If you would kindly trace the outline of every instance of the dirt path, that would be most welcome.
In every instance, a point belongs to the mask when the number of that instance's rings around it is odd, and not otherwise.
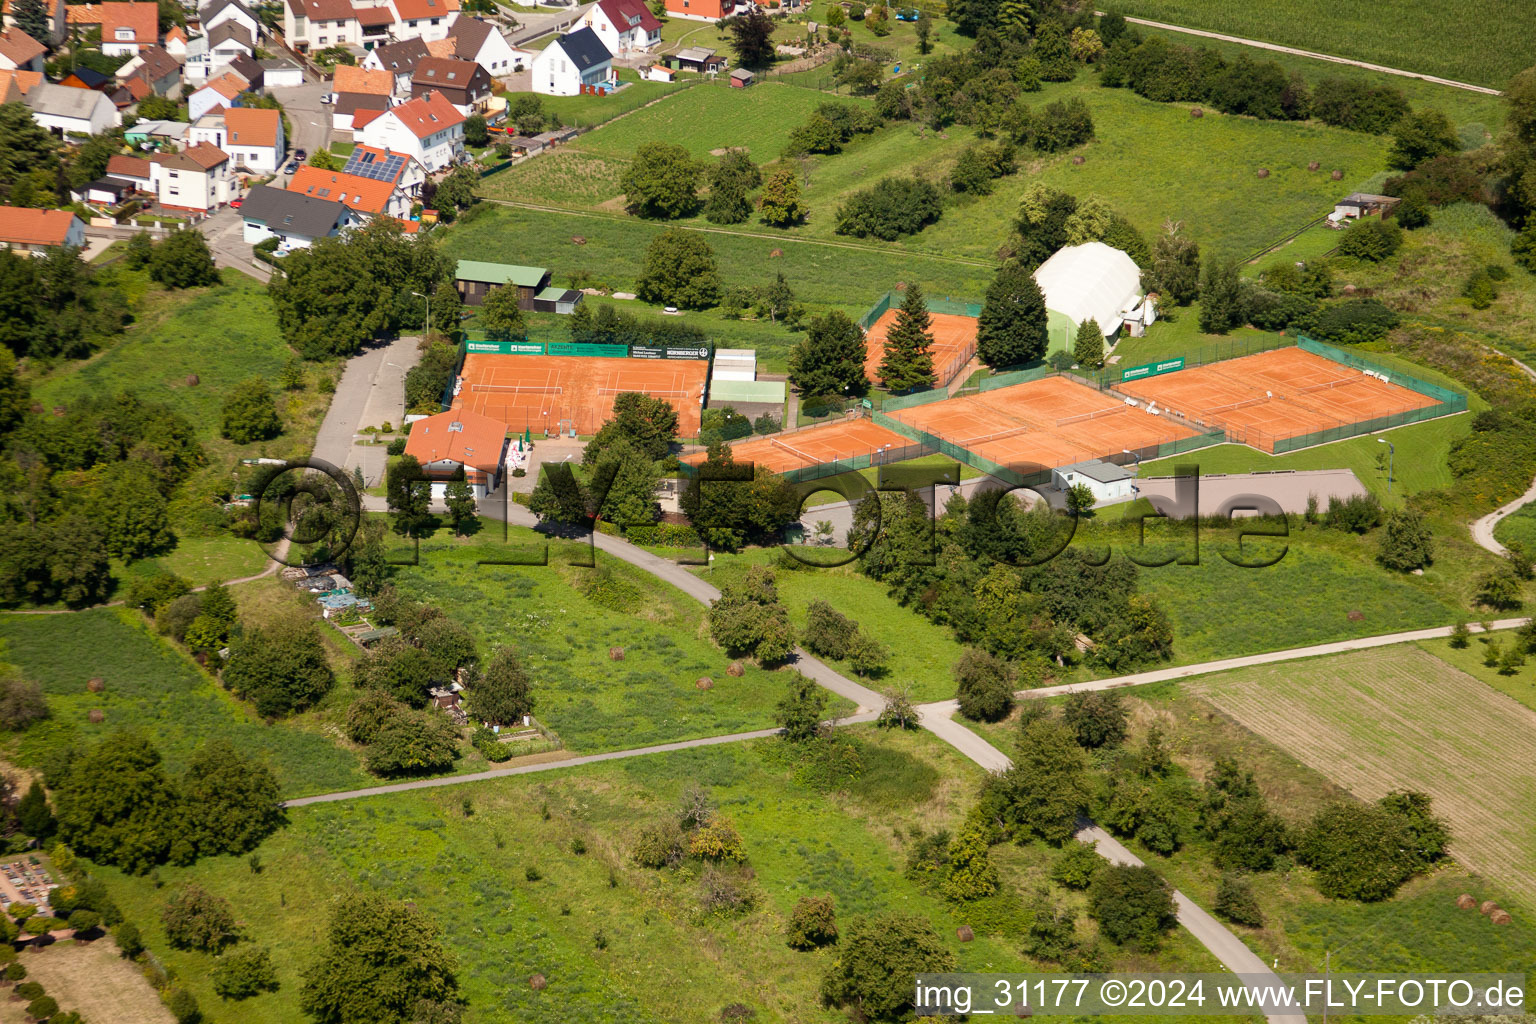
[[[1133,17],[1125,17],[1127,22],[1148,27],[1319,60],[1397,76],[1417,79],[1432,83],[1495,96],[1503,95],[1499,90],[1377,64],[1236,36]],[[1104,12],[1096,11],[1096,15],[1103,16]]]
[[[1501,558],[1507,554],[1507,549],[1495,539],[1494,532],[1499,522],[1531,502],[1536,502],[1536,479],[1533,479],[1531,486],[1522,496],[1471,523],[1469,527],[1475,543]],[[1519,360],[1491,346],[1484,346],[1488,351],[1508,359],[1532,380],[1536,380],[1536,370]]]

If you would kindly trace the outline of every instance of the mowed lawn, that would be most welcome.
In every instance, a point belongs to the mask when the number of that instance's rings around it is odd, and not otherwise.
[[[1467,867],[1521,893],[1536,892],[1536,774],[1536,713],[1417,647],[1398,645],[1308,661],[1229,672],[1191,681],[1188,686],[1244,726],[1259,734],[1363,799],[1373,800],[1395,789],[1416,789],[1434,797],[1435,811],[1449,822],[1453,835],[1452,854]]]
[[[23,676],[42,686],[52,715],[6,743],[11,757],[21,765],[37,769],[52,753],[71,744],[92,744],[123,728],[137,730],[154,742],[172,773],[179,772],[199,745],[222,736],[250,755],[263,759],[275,772],[285,797],[366,786],[371,778],[359,767],[357,755],[337,745],[329,736],[289,723],[266,725],[182,653],[149,631],[138,614],[124,609],[104,609],[64,615],[0,615],[0,638],[6,645],[3,658],[19,666]],[[95,676],[104,680],[103,693],[90,693],[86,683]],[[104,712],[101,724],[88,721],[88,713],[95,708]]]
[[[766,671],[747,661],[743,677],[732,677],[725,672],[732,660],[709,641],[703,605],[639,570],[599,554],[599,569],[565,565],[567,548],[556,546],[549,567],[479,566],[493,549],[484,544],[458,546],[449,542],[423,542],[418,565],[398,568],[394,584],[413,598],[435,604],[472,631],[486,656],[498,645],[512,645],[525,660],[533,677],[537,717],[561,736],[568,750],[583,754],[772,727],[775,706],[789,690],[791,677],[787,671]],[[530,530],[514,529],[513,544],[543,543]],[[610,647],[624,649],[623,661],[610,660]],[[705,676],[714,681],[712,689],[698,689],[696,682]],[[848,702],[833,699],[833,712],[852,707]]]
[[[707,158],[714,150],[735,147],[745,148],[759,164],[779,157],[790,133],[818,106],[834,97],[817,91],[768,81],[746,89],[732,89],[722,84],[693,86],[663,102],[599,127],[573,144],[580,151],[601,156],[629,158],[646,142],[663,141],[686,147],[695,158]],[[854,100],[864,106],[868,101]]]
[[[543,774],[294,809],[290,824],[260,847],[263,871],[254,875],[243,858],[223,857],[158,871],[164,886],[109,870],[99,871],[154,953],[177,972],[222,1024],[299,1020],[301,973],[320,952],[329,906],[341,893],[361,889],[411,901],[439,924],[458,962],[468,1024],[566,1024],[571,1021],[708,1024],[731,1002],[747,1003],[759,1019],[831,1024],[848,1020],[844,1012],[820,1006],[816,986],[834,950],[797,954],[783,941],[787,918],[799,897],[831,893],[843,924],[853,915],[894,911],[924,916],[966,970],[1024,970],[1017,933],[997,933],[904,878],[906,828],[954,828],[976,790],[982,772],[927,733],[888,734],[860,728],[863,774],[843,791],[827,794],[795,780],[795,756],[775,739],[664,754]],[[674,813],[689,785],[703,786],[744,838],[756,906],[741,916],[710,917],[699,910],[698,863],[675,873],[638,868],[630,857],[639,827]],[[169,949],[160,921],[163,902],[188,880],[230,899],[248,942],[271,948],[281,984],[280,991],[237,1003],[216,999],[208,978],[211,956]],[[977,941],[960,943],[954,929],[974,922]],[[527,982],[542,973],[549,987],[535,992]]]
[[[1494,532],[1495,539],[1504,544],[1519,543],[1524,545],[1529,551],[1536,552],[1536,502],[1526,505],[1498,523]]]
[[[1372,4],[1359,0],[1285,0],[1263,5],[1214,3],[1209,0],[1126,0],[1115,7],[1122,13],[1181,26],[1210,30],[1337,55],[1501,89],[1509,77],[1536,62],[1536,7],[1521,0],[1381,0]]]

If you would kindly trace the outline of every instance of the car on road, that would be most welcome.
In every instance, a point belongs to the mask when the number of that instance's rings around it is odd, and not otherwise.
[[[295,162],[303,162],[307,157],[307,152],[304,148],[295,149],[294,158]]]
[[[243,197],[237,198],[231,201],[230,205],[232,209],[239,209],[243,204]]]

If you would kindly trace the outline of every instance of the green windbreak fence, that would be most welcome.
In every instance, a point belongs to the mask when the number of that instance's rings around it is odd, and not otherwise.
[[[1183,359],[1183,368],[1190,368],[1227,360],[1239,358],[1293,345],[1295,341],[1286,335],[1277,333],[1226,339],[1181,353],[1171,353],[1159,359],[1157,363],[1169,363],[1179,359]],[[1094,378],[1090,378],[1100,390],[1106,390],[1122,382],[1125,370],[1118,366],[1103,368]]]
[[[1405,387],[1445,404],[1459,407],[1453,411],[1464,411],[1468,400],[1464,394],[1427,382],[1402,371],[1390,368],[1353,352],[1322,343],[1303,335],[1298,337],[1297,345],[1303,350],[1380,377],[1390,383]]]
[[[849,458],[830,461],[786,471],[780,475],[790,484],[826,478],[888,464],[892,464],[933,454],[934,450],[920,443],[890,448]],[[679,470],[686,476],[692,477],[697,475],[699,466],[687,463],[679,463]]]
[[[951,396],[942,387],[899,396],[887,396],[880,404],[881,410],[894,411],[924,405],[944,400]]]
[[[1043,362],[1036,365],[994,375],[982,379],[979,384],[979,390],[984,392],[1041,379],[1058,373],[1048,364]]]

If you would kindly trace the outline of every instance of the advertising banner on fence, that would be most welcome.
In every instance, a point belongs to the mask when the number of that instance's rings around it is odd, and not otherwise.
[[[703,360],[709,357],[709,346],[698,346],[682,347],[631,345],[629,349],[629,357],[641,359],[676,359]]]
[[[526,341],[512,342],[477,341],[470,340],[465,342],[465,353],[496,354],[525,354],[540,355],[545,354],[545,344],[538,342],[530,342]]]
[[[546,354],[553,356],[597,357],[624,358],[628,356],[628,346],[620,344],[550,342],[545,345]]]
[[[1121,373],[1121,382],[1129,381],[1176,371],[1183,369],[1185,364],[1183,356],[1171,359],[1125,368]]]

